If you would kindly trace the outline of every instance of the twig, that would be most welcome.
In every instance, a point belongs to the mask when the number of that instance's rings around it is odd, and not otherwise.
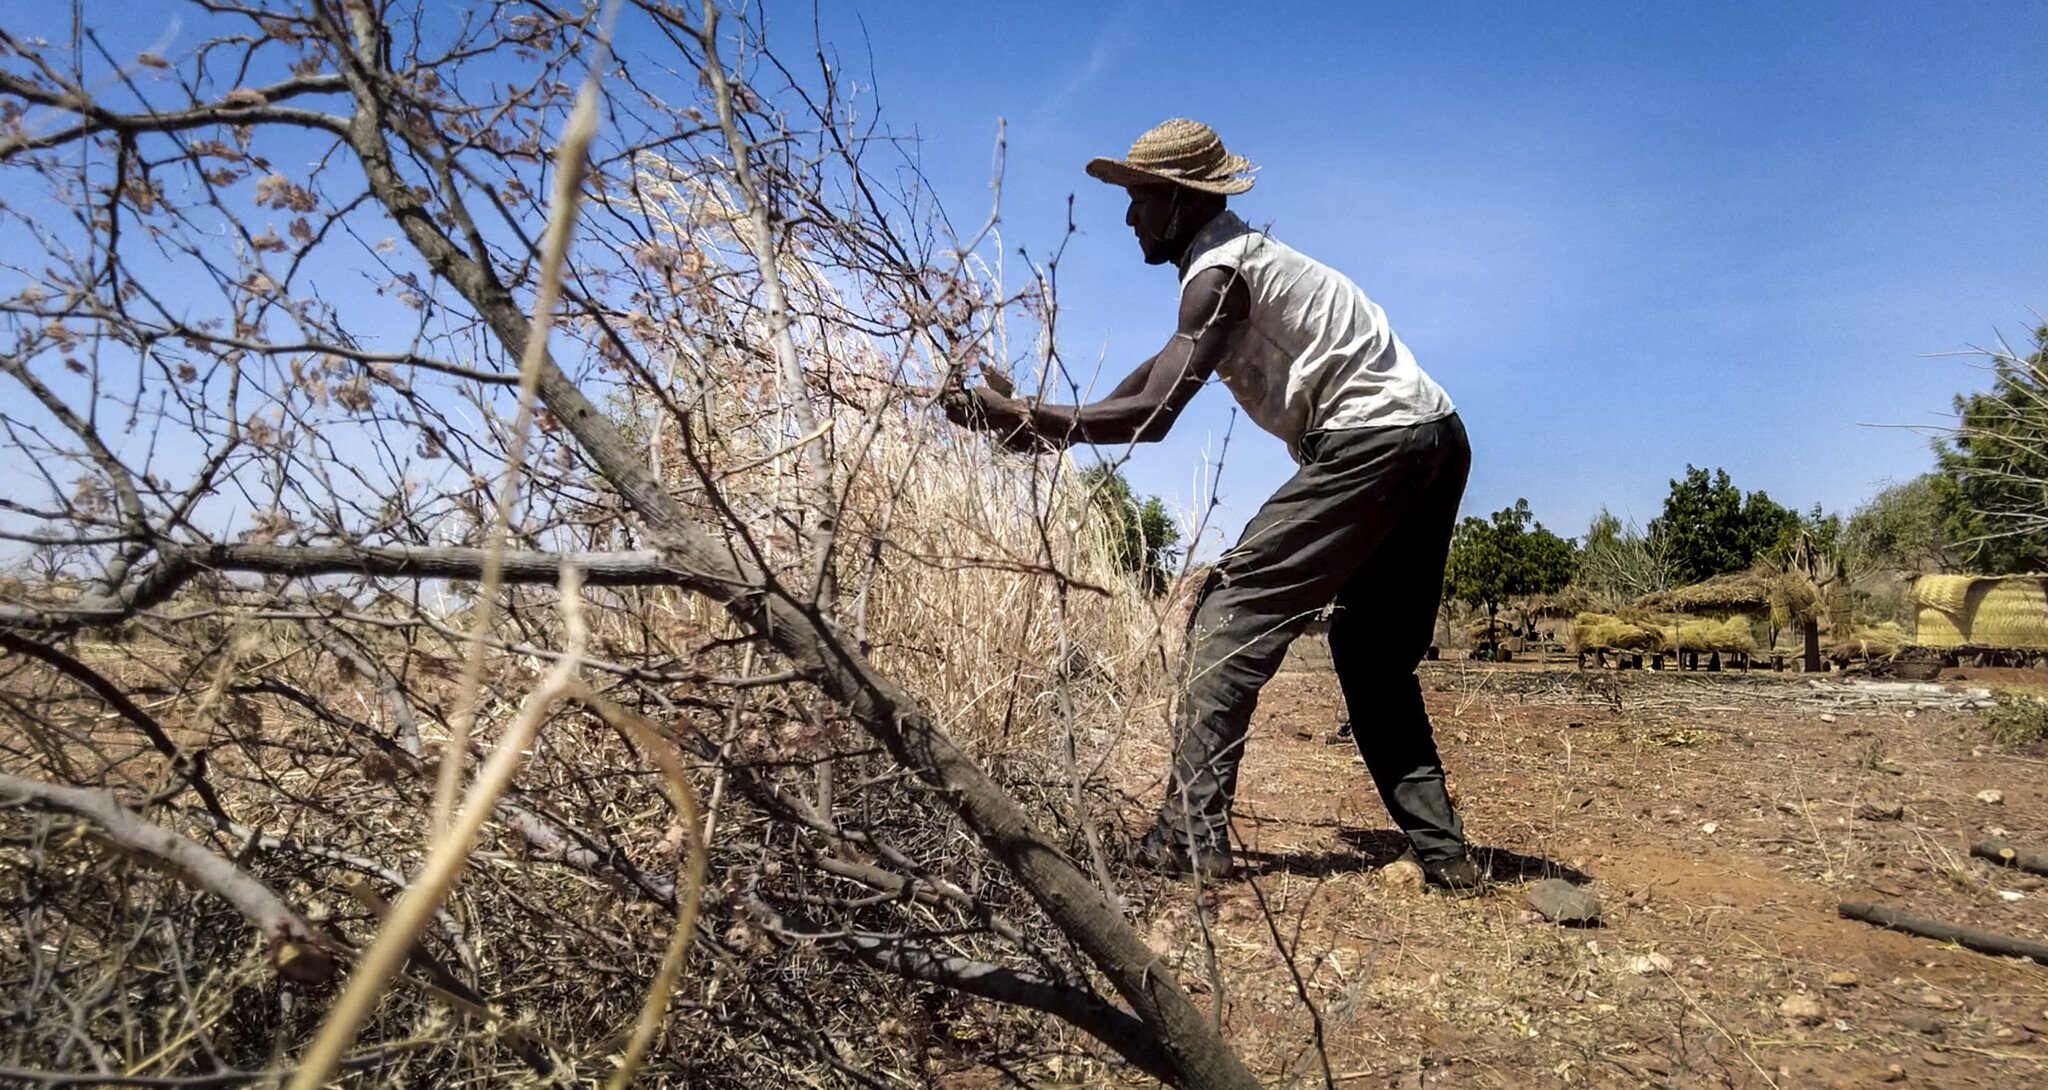
[[[646,994],[624,1057],[607,1085],[607,1090],[626,1090],[663,1022],[670,996],[679,977],[693,937],[708,865],[708,846],[701,828],[696,798],[675,746],[641,717],[578,684],[575,696],[627,739],[643,747],[663,774],[665,790],[686,829],[687,855],[684,877],[676,894],[677,916],[662,962]]]
[[[598,127],[599,88],[609,44],[600,36],[598,52],[559,141],[556,182],[542,248],[540,278],[521,362],[517,412],[492,525],[488,533],[482,584],[476,599],[476,614],[436,791],[431,828],[437,832],[447,827],[462,775],[468,734],[474,722],[481,685],[486,635],[494,623],[503,552],[512,509],[517,500],[543,367],[548,359],[548,343],[591,146]]]
[[[775,934],[788,941],[811,942],[837,947],[860,961],[899,976],[937,984],[971,995],[1050,1013],[1082,1029],[1117,1051],[1126,1061],[1170,1085],[1178,1084],[1168,1057],[1141,1021],[1095,994],[1022,971],[933,952],[897,936],[850,931],[824,932],[755,898],[748,898],[744,906]]]
[[[333,959],[310,925],[268,887],[205,847],[177,833],[138,818],[107,792],[53,785],[0,773],[0,803],[70,814],[91,821],[105,838],[119,847],[167,867],[198,887],[227,901],[264,934],[272,964],[283,975],[312,984],[327,980],[334,971]]]
[[[480,772],[451,828],[437,840],[413,885],[403,894],[332,1009],[289,1085],[290,1090],[315,1090],[330,1079],[343,1050],[350,1045],[389,981],[402,965],[423,927],[454,885],[470,851],[472,841],[516,771],[539,726],[556,701],[572,688],[586,634],[576,604],[581,590],[575,568],[564,569],[560,593],[569,651],[528,697]]]
[[[750,160],[754,149],[742,133],[736,113],[736,94],[718,51],[717,24],[720,12],[716,4],[708,0],[702,5],[703,27],[696,33],[704,54],[700,70],[709,83],[722,133],[732,157],[732,178],[741,195],[761,278],[770,344],[780,371],[786,408],[805,437],[792,446],[802,447],[811,472],[811,499],[814,519],[804,532],[812,553],[814,602],[830,617],[835,611],[838,597],[833,555],[839,520],[839,502],[834,490],[831,462],[824,444],[810,439],[827,435],[831,423],[819,424],[810,405],[802,362],[790,330],[793,312],[788,299],[773,216],[757,182]]]
[[[99,1072],[57,1072],[15,1067],[0,1067],[0,1083],[50,1087],[131,1087],[149,1090],[215,1090],[261,1083],[274,1083],[280,1073],[269,1071],[224,1071],[194,1076],[162,1076],[128,1075]],[[377,1067],[390,1061],[395,1052],[444,1044],[439,1038],[432,1038],[381,1047],[365,1054],[344,1058],[338,1066],[339,1070],[353,1072]]]
[[[121,689],[100,673],[74,657],[56,648],[0,629],[0,648],[38,659],[68,676],[91,691],[140,730],[157,750],[170,761],[173,771],[192,787],[211,816],[218,822],[232,823],[215,791],[204,775],[203,760],[188,755],[174,742],[161,724],[138,705]]]

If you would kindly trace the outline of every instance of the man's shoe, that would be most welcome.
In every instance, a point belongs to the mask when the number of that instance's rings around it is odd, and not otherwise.
[[[1351,720],[1347,718],[1338,726],[1337,730],[1325,738],[1326,744],[1334,746],[1342,745],[1346,746],[1355,745]]]
[[[1191,852],[1176,838],[1170,838],[1156,825],[1136,846],[1136,856],[1143,865],[1154,872],[1176,877],[1198,876],[1206,880],[1226,880],[1234,874],[1234,858],[1227,843],[1202,847]]]
[[[1445,860],[1426,862],[1419,860],[1410,852],[1404,856],[1419,865],[1427,883],[1454,897],[1474,897],[1485,893],[1489,886],[1488,877],[1469,855],[1461,855]]]

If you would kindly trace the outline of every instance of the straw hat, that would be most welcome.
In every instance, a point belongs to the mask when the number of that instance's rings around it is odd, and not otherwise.
[[[1161,123],[1138,138],[1125,159],[1095,158],[1086,165],[1087,174],[1109,183],[1124,186],[1167,183],[1212,193],[1229,195],[1244,193],[1254,185],[1250,174],[1255,168],[1245,157],[1229,154],[1218,136],[1209,126],[1190,120],[1178,118]]]

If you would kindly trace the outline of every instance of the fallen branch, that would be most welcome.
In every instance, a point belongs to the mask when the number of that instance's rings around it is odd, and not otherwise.
[[[1840,916],[1921,937],[1951,942],[1975,951],[2000,956],[2028,958],[2048,966],[2048,944],[1990,932],[1985,932],[1912,916],[1891,907],[1857,902],[1843,902],[1838,909]]]
[[[73,815],[88,820],[114,845],[171,869],[197,887],[225,899],[265,935],[272,966],[284,975],[309,984],[326,981],[334,972],[333,959],[308,923],[265,885],[198,843],[137,817],[106,792],[48,784],[0,773],[0,804]]]
[[[1998,841],[1986,841],[1970,845],[1970,855],[2034,874],[2048,876],[2048,854],[2008,845]]]
[[[1168,1085],[1174,1085],[1174,1071],[1166,1054],[1140,1020],[1091,991],[1059,983],[1030,972],[937,952],[897,936],[853,931],[822,931],[810,922],[774,908],[757,898],[749,898],[743,905],[772,932],[787,941],[812,943],[839,950],[859,961],[892,974],[937,985],[993,1001],[1029,1008],[1053,1015],[1081,1029],[1116,1051],[1123,1059]]]

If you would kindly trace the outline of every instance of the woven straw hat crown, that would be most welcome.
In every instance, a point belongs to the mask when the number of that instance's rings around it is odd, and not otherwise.
[[[1218,135],[1209,126],[1181,117],[1162,123],[1140,136],[1124,159],[1096,158],[1087,163],[1087,173],[1108,183],[1125,186],[1166,183],[1218,194],[1240,194],[1252,188],[1254,166],[1244,157],[1228,153]]]

